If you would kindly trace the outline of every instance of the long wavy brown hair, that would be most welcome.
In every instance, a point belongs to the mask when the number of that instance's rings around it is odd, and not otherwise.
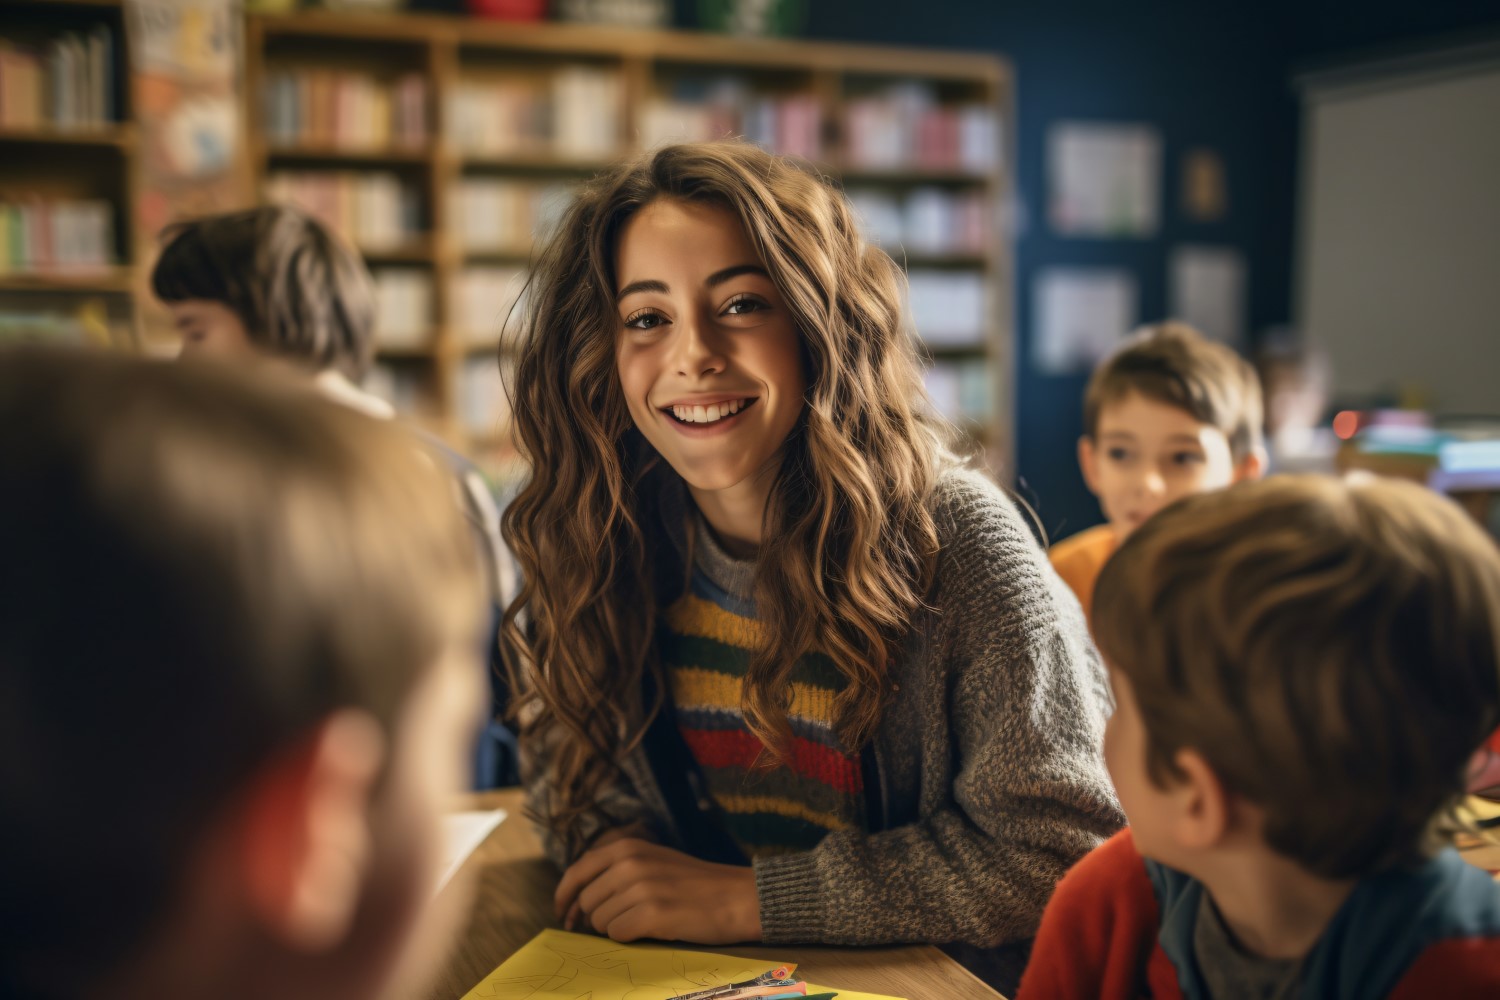
[[[746,723],[767,747],[766,766],[776,766],[789,742],[790,673],[799,657],[814,648],[830,657],[847,682],[836,703],[839,738],[853,752],[870,739],[892,696],[887,672],[932,583],[938,543],[931,502],[936,476],[951,458],[945,426],[927,413],[915,341],[903,304],[904,278],[888,254],[864,241],[844,196],[814,172],[746,143],[724,142],[668,146],[613,168],[584,187],[535,261],[524,313],[513,334],[515,370],[511,396],[518,441],[531,474],[506,513],[502,529],[524,572],[523,588],[505,613],[503,634],[526,745],[546,744],[548,800],[540,818],[560,839],[569,858],[581,851],[602,789],[619,775],[619,761],[639,742],[665,691],[654,644],[659,611],[683,592],[689,574],[663,530],[656,502],[675,474],[633,426],[617,375],[616,247],[626,220],[657,198],[714,203],[736,214],[791,312],[801,335],[808,373],[804,413],[787,441],[768,504],[755,573],[755,602],[768,641],[752,654],[741,698]],[[658,697],[650,704],[640,696],[649,675]]]

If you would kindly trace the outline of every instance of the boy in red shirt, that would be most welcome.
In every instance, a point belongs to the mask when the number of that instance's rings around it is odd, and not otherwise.
[[[1106,732],[1106,759],[1131,826],[1091,853],[1062,880],[1044,918],[1018,998],[1408,998],[1500,996],[1500,886],[1442,845],[1441,822],[1461,796],[1471,749],[1500,723],[1500,552],[1458,507],[1414,484],[1386,480],[1354,485],[1323,478],[1281,477],[1186,499],[1132,533],[1101,574],[1091,621],[1118,703]]]

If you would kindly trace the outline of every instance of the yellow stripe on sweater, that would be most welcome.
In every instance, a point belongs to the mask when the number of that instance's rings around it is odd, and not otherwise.
[[[746,650],[758,650],[765,639],[765,626],[761,622],[735,614],[722,608],[713,602],[689,593],[677,600],[663,615],[672,631],[680,635],[688,635],[710,639]]]
[[[805,821],[831,831],[851,828],[850,823],[834,815],[813,810],[800,803],[784,798],[768,796],[716,795],[715,800],[722,809],[732,814],[768,813]]]
[[[674,705],[684,708],[710,708],[740,711],[743,679],[695,666],[673,666],[669,672]],[[836,720],[834,692],[808,684],[792,682],[793,696],[789,715],[827,726],[832,726]]]

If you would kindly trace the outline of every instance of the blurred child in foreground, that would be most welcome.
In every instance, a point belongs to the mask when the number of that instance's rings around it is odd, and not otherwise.
[[[433,897],[441,857],[439,809],[464,783],[483,679],[479,667],[482,597],[472,545],[440,473],[396,426],[338,407],[295,383],[211,366],[176,366],[119,357],[14,352],[0,361],[0,465],[8,471],[0,508],[0,851],[7,869],[0,898],[0,994],[9,997],[380,997],[418,985],[464,904],[462,888]]]

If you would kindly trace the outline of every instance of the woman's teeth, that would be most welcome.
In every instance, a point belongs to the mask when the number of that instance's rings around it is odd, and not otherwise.
[[[738,399],[710,405],[672,405],[671,412],[678,420],[689,423],[710,423],[740,412],[750,401],[746,399]]]

